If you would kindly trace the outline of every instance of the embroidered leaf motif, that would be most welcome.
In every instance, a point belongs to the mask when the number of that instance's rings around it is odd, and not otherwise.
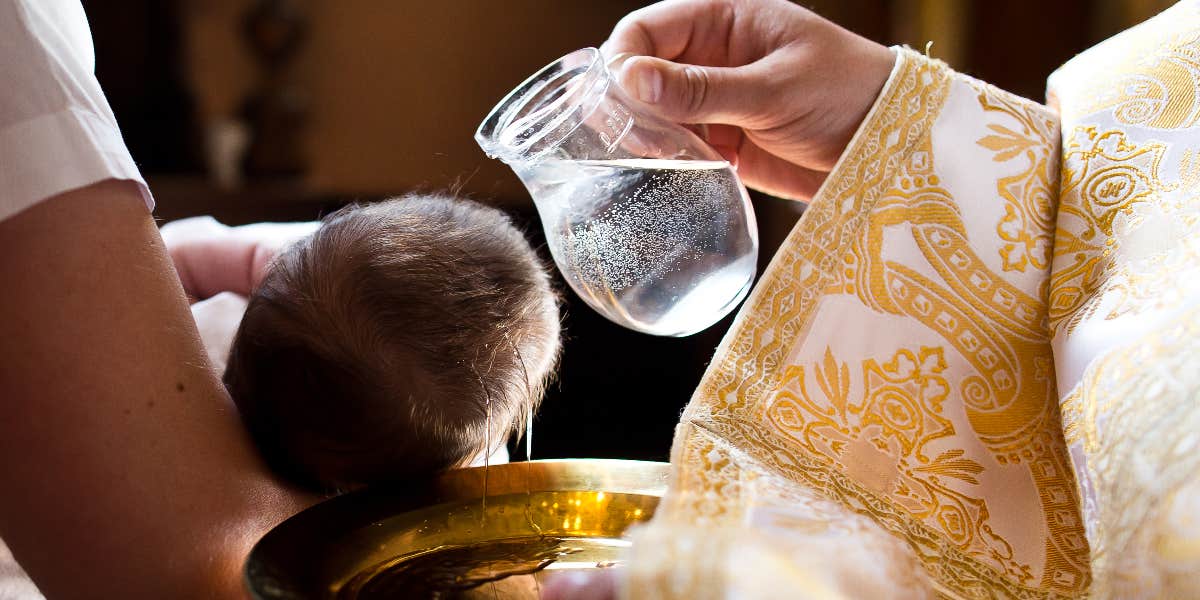
[[[827,347],[825,353],[822,366],[816,369],[817,380],[826,397],[836,410],[836,414],[845,415],[850,391],[850,379],[848,367],[844,362],[839,366],[832,353],[831,349]]]
[[[990,135],[978,140],[978,144],[997,153],[992,159],[996,162],[1003,162],[1011,159],[1036,144],[1036,140],[1031,139],[1000,125],[990,124],[987,128],[1001,135]]]
[[[942,453],[936,457],[931,464],[915,468],[914,471],[942,475],[958,479],[971,484],[980,484],[976,476],[985,469],[977,462],[968,458],[963,458],[964,450],[960,449],[953,449]]]

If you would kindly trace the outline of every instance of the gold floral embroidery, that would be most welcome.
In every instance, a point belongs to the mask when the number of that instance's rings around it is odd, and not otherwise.
[[[1051,597],[1076,595],[1088,586],[1087,552],[1059,426],[1043,300],[1009,282],[970,250],[966,228],[949,193],[941,188],[928,136],[952,83],[945,66],[904,53],[897,77],[862,130],[866,132],[806,213],[756,289],[684,415],[675,449],[676,481],[694,501],[708,493],[733,505],[747,503],[732,472],[714,476],[690,447],[720,438],[746,455],[739,460],[764,465],[769,473],[803,484],[869,517],[913,546],[919,560],[946,593],[968,596]],[[855,371],[829,351],[816,364],[790,365],[788,356],[801,343],[821,300],[838,296],[854,298],[873,311],[918,324],[950,344],[947,348],[904,349],[877,363],[866,358]],[[983,491],[976,489],[984,466],[956,442],[962,435],[980,440],[999,464],[1021,465],[1043,506],[1043,564],[1023,564],[990,519]],[[921,268],[881,259],[880,243],[888,228],[908,232],[925,262]],[[1050,147],[1023,168],[1024,177],[1051,183],[1053,141],[1042,142]],[[1048,229],[1021,237],[1013,224],[1013,244],[1021,243],[1025,269],[1034,268],[1039,242],[1024,247],[1025,240],[1049,235]],[[940,407],[951,395],[971,430],[958,432]],[[1024,227],[1038,228],[1037,202],[1020,200]],[[938,365],[952,346],[957,366],[953,380]],[[920,364],[920,376],[901,365]],[[1017,152],[1010,158],[1028,160],[1029,153]],[[1043,114],[1040,126],[1054,126]]]
[[[1200,393],[1200,307],[1200,169],[1195,140],[1200,111],[1200,4],[1186,0],[1146,23],[1082,55],[1053,77],[1063,89],[1063,185],[1054,252],[1050,315],[1061,362],[1079,378],[1059,383],[1070,390],[1061,401],[1064,431],[1076,473],[1084,519],[1092,552],[1093,596],[1101,598],[1194,598],[1200,591],[1195,576],[1200,560],[1195,552],[1175,552],[1182,547],[1196,548],[1199,538],[1173,511],[1177,501],[1188,514],[1200,487],[1200,453],[1196,452],[1200,415],[1196,401]]]
[[[1164,182],[1161,172],[1168,146],[1159,142],[1131,143],[1123,130],[1099,131],[1096,126],[1077,126],[1063,153],[1063,189],[1055,250],[1055,270],[1051,280],[1050,321],[1056,332],[1071,334],[1081,322],[1094,316],[1108,297],[1112,306],[1101,318],[1110,319],[1168,306],[1180,297],[1173,280],[1200,256],[1200,246],[1194,240],[1200,215],[1195,199],[1182,184],[1195,176],[1196,160],[1189,152],[1180,163],[1180,181]],[[1149,223],[1157,239],[1147,240],[1137,232]],[[1153,249],[1148,253],[1135,244]]]
[[[1105,312],[1104,319],[1110,320],[1126,315],[1134,315],[1148,311],[1169,309],[1185,302],[1189,291],[1194,291],[1200,281],[1196,279],[1200,274],[1196,272],[1200,262],[1200,228],[1193,223],[1189,225],[1188,219],[1200,216],[1200,205],[1188,211],[1168,212],[1160,215],[1160,220],[1173,219],[1182,231],[1171,232],[1172,227],[1153,227],[1164,239],[1175,243],[1173,247],[1120,267],[1107,278],[1098,295],[1107,295],[1106,303],[1112,306]]]
[[[983,109],[1008,115],[1020,125],[1019,132],[999,124],[991,124],[987,127],[993,133],[978,140],[979,145],[995,152],[994,162],[1005,162],[1022,155],[1027,160],[1028,167],[1018,174],[1001,178],[997,184],[997,191],[1005,203],[1005,214],[997,228],[997,235],[1005,242],[1000,251],[1003,269],[1024,272],[1028,264],[1037,270],[1047,270],[1050,264],[1056,208],[1053,176],[1057,158],[1055,153],[1057,129],[1056,121],[1044,112],[1014,101],[1006,96],[992,93],[985,87],[979,86],[978,99]]]
[[[1112,240],[1113,224],[1117,216],[1137,203],[1151,201],[1165,191],[1157,174],[1166,148],[1161,144],[1136,145],[1127,141],[1124,132],[1117,130],[1099,132],[1095,126],[1080,126],[1063,147],[1062,192],[1059,210],[1061,216],[1054,250],[1055,268],[1052,278],[1049,311],[1051,327],[1069,333],[1083,320],[1094,312],[1099,290],[1113,270]]]
[[[1069,83],[1063,97],[1064,140],[1059,227],[1056,235],[1050,309],[1051,328],[1059,335],[1069,335],[1083,322],[1095,316],[1107,320],[1170,306],[1181,298],[1171,283],[1172,274],[1196,255],[1177,246],[1171,255],[1131,248],[1129,241],[1150,248],[1162,248],[1171,244],[1157,241],[1147,244],[1138,231],[1148,219],[1158,221],[1148,230],[1180,240],[1194,236],[1197,214],[1194,191],[1200,181],[1200,163],[1193,148],[1171,142],[1177,131],[1194,127],[1200,120],[1200,16],[1193,2],[1181,2],[1159,16],[1089,51],[1086,60],[1074,60],[1051,79]],[[1165,170],[1171,151],[1177,151],[1178,177],[1173,181]],[[1162,228],[1161,223],[1172,221],[1177,226]]]
[[[942,348],[923,347],[915,351],[900,349],[883,365],[872,359],[863,360],[860,376],[852,377],[847,364],[837,361],[828,348],[822,364],[786,367],[781,386],[767,412],[767,420],[796,441],[812,455],[849,472],[874,492],[891,500],[918,519],[937,525],[960,549],[986,557],[1002,557],[1001,563],[1012,556],[1012,549],[1003,539],[987,533],[988,506],[975,488],[983,467],[959,449],[940,450],[933,458],[927,453],[930,442],[954,435],[954,425],[942,415],[942,405],[951,389],[942,373],[947,369]],[[1027,583],[1031,579],[1028,565],[1001,564]]]
[[[1176,490],[1200,479],[1200,453],[1196,452],[1196,432],[1200,430],[1200,410],[1196,409],[1200,378],[1195,362],[1200,353],[1200,308],[1193,308],[1128,346],[1111,351],[1088,368],[1081,383],[1063,404],[1064,418],[1084,486],[1093,496],[1093,567],[1096,579],[1094,594],[1098,597],[1154,596],[1167,569],[1162,569],[1154,542],[1159,530],[1153,526],[1156,511]]]
[[[1164,133],[1200,122],[1196,2],[1186,2],[1187,20],[1174,8],[1168,37],[1141,30],[1102,50],[1127,62],[1114,77],[1083,77],[1098,103],[1081,107],[1078,97],[1069,97],[1063,114],[1096,114],[1099,120],[1069,129],[1062,157],[1062,205],[1054,215],[1054,121],[1033,106],[949,73],[939,64],[902,52],[897,72],[852,148],[774,261],[726,339],[679,427],[673,457],[676,480],[664,513],[732,527],[752,513],[765,486],[777,497],[793,483],[862,516],[907,542],[942,594],[951,597],[1116,597],[1177,594],[1183,580],[1169,569],[1192,568],[1191,538],[1171,535],[1161,507],[1187,504],[1200,488],[1195,356],[1200,355],[1200,309],[1190,308],[1157,332],[1094,363],[1058,412],[1048,332],[1060,335],[1068,371],[1095,346],[1069,337],[1091,315],[1112,319],[1157,310],[1158,320],[1195,302],[1200,261],[1200,159]],[[972,141],[992,154],[996,174],[1000,222],[985,226],[962,215],[941,171],[929,136],[945,100],[962,83],[972,86],[987,120]],[[998,518],[992,478],[999,472],[1025,475],[1042,508],[1029,529]],[[880,335],[875,346],[811,337],[817,315],[901,326],[914,335]],[[1094,590],[1079,505],[1085,506],[1087,538],[1094,542]],[[1077,495],[1063,437],[1063,424],[1080,484]],[[1091,60],[1091,68],[1111,69],[1112,62]],[[1163,138],[1138,137],[1151,128]],[[1175,167],[1178,183],[1164,180]],[[1040,540],[1043,553],[1029,552]]]
[[[1068,118],[1107,112],[1120,124],[1155,129],[1177,129],[1194,126],[1200,118],[1200,33],[1191,28],[1185,19],[1174,24],[1179,31],[1164,34],[1161,28],[1141,28],[1127,32],[1109,42],[1109,48],[1098,48],[1107,60],[1094,60],[1095,69],[1104,71],[1088,78],[1087,84],[1072,93],[1075,103],[1064,116]]]
[[[852,573],[854,581],[872,581],[864,589],[889,590],[891,598],[930,598],[928,577],[902,540],[879,527],[875,521],[832,499],[824,498],[800,479],[779,477],[762,463],[748,459],[733,444],[689,423],[680,427],[682,442],[676,445],[675,465],[701,465],[705,468],[688,469],[689,481],[672,483],[672,492],[663,499],[652,523],[630,532],[634,543],[627,569],[630,586],[640,598],[660,599],[673,598],[727,598],[748,575],[730,556],[750,552],[782,553],[783,561],[750,578],[786,584],[789,594],[806,597],[831,597],[828,572]],[[808,563],[797,570],[791,562],[798,559]],[[788,544],[787,539],[802,541],[799,546]],[[716,505],[733,510],[713,510]]]

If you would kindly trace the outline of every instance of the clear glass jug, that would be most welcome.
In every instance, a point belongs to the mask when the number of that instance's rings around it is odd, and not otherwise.
[[[616,83],[599,50],[587,47],[555,61],[522,83],[494,108],[476,132],[476,140],[488,155],[508,163],[529,190],[541,218],[552,256],[571,287],[592,307],[612,321],[635,330],[662,336],[685,336],[707,328],[732,310],[748,293],[755,273],[758,245],[756,224],[747,193],[730,164],[692,131],[636,108]]]

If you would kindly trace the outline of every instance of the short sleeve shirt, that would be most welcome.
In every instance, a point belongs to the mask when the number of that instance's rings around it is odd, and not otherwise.
[[[107,179],[131,180],[138,183],[149,208],[154,202],[121,136],[116,120],[94,75],[94,52],[87,18],[78,0],[0,0],[0,221],[50,197]]]

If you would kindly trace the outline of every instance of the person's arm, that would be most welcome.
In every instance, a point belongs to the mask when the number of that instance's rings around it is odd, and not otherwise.
[[[244,597],[240,576],[241,564],[258,536],[315,499],[281,485],[259,459],[202,348],[183,293],[154,224],[134,184],[109,180],[53,197],[0,223],[0,388],[0,533],[47,597],[129,598]]]

